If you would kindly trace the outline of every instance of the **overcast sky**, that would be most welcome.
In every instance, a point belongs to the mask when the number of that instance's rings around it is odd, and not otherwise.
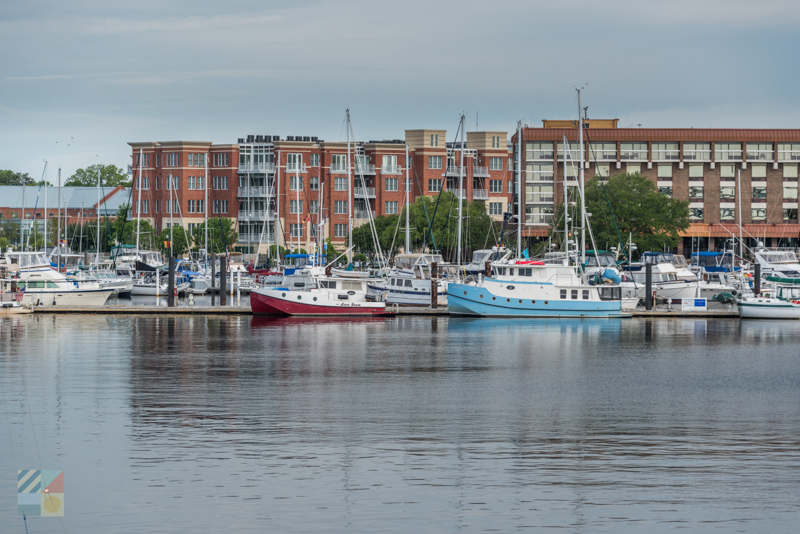
[[[517,119],[538,127],[544,118],[571,118],[577,114],[574,86],[588,84],[583,97],[591,118],[620,118],[620,126],[799,128],[798,69],[800,2],[774,0],[570,1],[379,1],[356,0],[279,2],[243,0],[232,2],[138,0],[126,3],[89,0],[20,2],[0,0],[0,143],[0,167],[41,177],[44,159],[50,162],[49,180],[55,182],[55,169],[63,166],[63,176],[97,162],[125,166],[129,161],[128,141],[203,140],[229,144],[248,134],[317,136],[326,140],[344,140],[344,110],[350,107],[356,136],[361,140],[403,138],[405,129],[445,128],[451,141],[461,112],[466,112],[468,130],[486,130],[514,130]]]

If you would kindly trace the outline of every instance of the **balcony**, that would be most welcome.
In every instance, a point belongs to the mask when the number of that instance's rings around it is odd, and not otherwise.
[[[240,173],[273,173],[275,169],[274,167],[274,163],[255,163],[252,162],[248,163],[240,164],[238,169]]]
[[[715,157],[716,162],[733,161],[742,161],[742,150],[717,150]]]
[[[473,176],[476,177],[488,177],[490,176],[489,172],[489,168],[484,166],[476,166],[474,167],[473,168]]]
[[[355,198],[376,198],[376,189],[373,187],[361,188],[363,187],[354,187],[354,194]]]
[[[473,199],[476,200],[488,200],[489,196],[488,194],[488,190],[477,189],[473,189]]]
[[[778,161],[784,162],[786,161],[791,162],[795,162],[800,161],[800,150],[778,150]]]
[[[621,161],[648,161],[648,150],[624,150],[620,152],[620,157]]]
[[[306,164],[302,163],[287,163],[285,170],[287,173],[292,172],[306,173]]]
[[[375,164],[365,164],[363,165],[356,163],[355,168],[355,175],[375,175]]]
[[[760,161],[767,162],[773,162],[773,151],[748,151],[746,152],[747,162],[756,162]]]
[[[353,215],[353,219],[369,219],[370,217],[370,212],[368,211],[355,211]],[[376,217],[375,216],[375,211],[372,211],[371,214],[372,218]]]
[[[653,150],[653,161],[678,161],[680,158],[680,150]]]
[[[457,177],[461,175],[461,173],[462,167],[458,166],[448,166],[445,171],[446,176],[453,176]],[[466,177],[466,168],[464,168],[464,174]]]
[[[248,187],[247,186],[243,187],[238,187],[238,197],[251,197],[266,196],[270,193],[270,189],[266,186],[252,186]]]
[[[260,242],[264,244],[275,244],[275,237],[273,232],[268,238],[266,231],[263,234],[259,233],[240,233],[238,236],[238,243],[252,243],[256,244]]]
[[[597,150],[593,152],[590,152],[590,159],[596,159],[596,161],[616,161],[616,149],[612,150]]]
[[[684,150],[684,161],[711,161],[711,150]]]
[[[242,221],[246,221],[273,220],[275,219],[276,213],[274,210],[269,210],[269,212],[266,210],[239,210],[238,215],[238,220]]]
[[[401,174],[402,172],[402,166],[396,165],[382,165],[381,168],[381,173],[386,174]]]
[[[533,215],[526,215],[526,224],[535,225],[548,225],[552,222],[553,218],[553,214],[537,214]]]
[[[328,170],[332,173],[345,173],[345,175],[348,171],[348,167],[347,164],[331,164]]]
[[[554,153],[553,149],[549,150],[533,149],[535,150],[528,150],[526,153],[526,159],[530,161],[531,160],[539,160],[552,161],[554,158]]]

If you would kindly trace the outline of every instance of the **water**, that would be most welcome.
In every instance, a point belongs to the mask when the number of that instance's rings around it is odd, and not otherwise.
[[[796,501],[800,486],[800,322],[752,322],[733,320],[660,320],[539,321],[402,317],[393,319],[323,320],[238,317],[38,316],[0,320],[0,532],[25,532],[16,513],[15,470],[25,468],[66,469],[64,528],[55,518],[29,518],[29,532],[457,532],[668,532],[795,532],[800,518]]]

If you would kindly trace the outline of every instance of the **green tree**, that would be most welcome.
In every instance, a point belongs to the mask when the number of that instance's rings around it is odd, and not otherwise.
[[[384,215],[375,217],[374,222],[380,245],[385,257],[390,257],[398,250],[404,239],[404,233],[400,235],[400,231],[404,232],[404,228],[398,228],[398,223],[399,217],[396,215]],[[374,257],[377,252],[372,235],[369,224],[367,223],[353,229],[353,242],[355,245],[354,252],[360,254],[370,257]],[[391,247],[394,240],[394,248]]]
[[[689,228],[689,217],[688,202],[675,199],[659,193],[652,181],[638,173],[629,174],[619,173],[603,181],[596,177],[588,181],[585,186],[586,212],[592,214],[589,219],[597,248],[619,246],[619,237],[625,242],[630,233],[640,252],[675,248],[680,241],[680,232]],[[564,203],[557,205],[551,227],[551,235],[563,243]],[[574,224],[580,221],[579,202],[569,207],[569,216]],[[587,234],[587,247],[592,246]]]
[[[123,169],[119,168],[112,164],[109,165],[95,164],[83,169],[76,170],[74,174],[68,178],[64,185],[67,186],[97,187],[97,180],[98,170],[100,171],[101,181],[101,186],[112,188],[121,185],[127,187],[131,187],[131,181],[128,175],[123,172]]]
[[[26,173],[21,173],[8,170],[0,170],[0,185],[31,185],[35,183],[33,179]]]
[[[8,238],[4,237],[0,237],[0,252],[2,252],[6,251],[9,246],[9,242]]]
[[[233,243],[236,243],[237,237],[235,230],[235,224],[233,220],[229,218],[223,218],[214,217],[208,220],[208,249],[209,254],[218,254],[226,252],[226,246],[228,251],[232,250]],[[205,238],[205,229],[204,225],[200,224],[194,227],[192,235],[194,242],[199,249],[204,248]]]
[[[175,257],[181,257],[189,251],[189,245],[191,244],[192,236],[181,226],[177,224],[171,228],[165,228],[161,233],[159,240],[159,248],[165,256],[169,256],[169,249],[163,245],[170,240],[170,230],[172,230],[172,252]]]

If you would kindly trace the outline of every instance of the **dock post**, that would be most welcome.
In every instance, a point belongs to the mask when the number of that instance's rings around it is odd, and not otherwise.
[[[155,276],[156,274],[156,306],[161,305],[159,304],[160,292],[160,270],[156,268]]]
[[[227,267],[225,259],[226,259],[226,256],[222,256],[220,259],[220,287],[219,291],[220,299],[220,306],[226,306],[227,286],[227,272],[226,274]]]
[[[487,261],[486,263],[485,261],[484,272],[484,276],[490,279],[491,275],[491,262]]]
[[[216,254],[211,254],[211,260],[212,274],[209,291],[211,295],[212,302],[212,306],[216,305],[215,304],[215,294],[216,272]]]
[[[754,270],[754,283],[753,290],[756,297],[761,293],[761,267],[760,263],[755,263]]]
[[[237,271],[237,287],[236,292],[237,302],[237,306],[239,306],[241,301],[241,288],[240,290],[241,283],[241,271]]]
[[[652,264],[648,262],[645,266],[645,271],[646,275],[645,282],[645,309],[649,311],[653,310],[653,306],[652,283]]]
[[[436,310],[438,307],[438,263],[434,261],[431,265],[431,308]]]
[[[174,259],[171,255],[169,258],[168,283],[168,307],[175,307],[175,263]]]

